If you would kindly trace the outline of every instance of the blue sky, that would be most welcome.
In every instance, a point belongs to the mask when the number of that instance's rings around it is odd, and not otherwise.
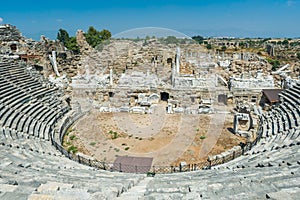
[[[52,39],[55,39],[58,29],[61,28],[66,29],[71,35],[75,35],[77,29],[87,30],[89,26],[94,26],[97,30],[106,29],[110,30],[114,34],[133,28],[146,27],[162,27],[176,30],[190,36],[196,35],[211,36],[255,37],[300,37],[300,0],[247,0],[243,1],[239,0],[172,0],[140,0],[128,1],[108,0],[104,1],[88,0],[84,1],[74,0],[70,1],[56,0],[46,1],[20,0],[8,1],[7,0],[0,3],[0,22],[12,24],[18,27],[25,36],[37,39],[43,34]]]

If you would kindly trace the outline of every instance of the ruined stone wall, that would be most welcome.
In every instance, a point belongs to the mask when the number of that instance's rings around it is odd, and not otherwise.
[[[6,25],[1,25],[0,28],[0,41],[5,41],[3,42],[12,41],[18,41],[22,39],[23,39],[23,38],[20,32],[16,27],[11,25],[5,24]]]

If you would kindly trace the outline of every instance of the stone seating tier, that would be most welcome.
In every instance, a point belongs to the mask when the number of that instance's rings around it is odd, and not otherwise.
[[[300,193],[300,134],[299,121],[300,105],[299,98],[300,88],[299,84],[281,94],[283,102],[270,111],[261,116],[260,126],[258,134],[263,136],[258,143],[243,155],[227,163],[215,166],[210,170],[172,174],[155,175],[155,177],[149,177],[139,174],[130,174],[104,171],[82,165],[67,158],[54,148],[49,141],[54,129],[57,128],[63,130],[63,127],[58,126],[69,111],[68,107],[63,105],[62,101],[58,99],[58,89],[47,82],[41,82],[42,78],[37,73],[30,71],[24,66],[6,62],[8,63],[0,63],[0,171],[0,199],[71,199],[75,197],[79,199],[225,199],[261,199],[265,198],[282,199],[297,199]],[[55,139],[60,140],[59,136],[55,135]]]

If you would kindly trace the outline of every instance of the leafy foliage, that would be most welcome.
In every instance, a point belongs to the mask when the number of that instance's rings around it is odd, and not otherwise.
[[[68,147],[67,151],[70,153],[71,153],[75,154],[77,151],[78,153],[78,151],[77,147],[76,147],[72,145],[73,146]]]
[[[207,44],[206,47],[208,49],[212,49],[212,45],[211,44]]]
[[[58,40],[64,44],[64,45],[67,49],[72,51],[77,54],[80,53],[79,48],[77,44],[76,38],[75,36],[71,37],[70,37],[67,31],[63,29],[59,29],[59,31],[57,35],[57,40]]]
[[[91,142],[90,145],[92,146],[96,145],[96,142]]]
[[[286,39],[281,43],[284,45],[288,45],[289,43],[290,42]]]
[[[272,66],[272,71],[274,71],[280,66],[280,62],[277,60],[269,58],[267,58],[267,60]]]
[[[74,53],[79,54],[80,52],[79,45],[78,47],[77,41],[75,36],[74,36],[72,37],[68,40],[68,41],[65,46],[70,50],[72,50]]]
[[[77,137],[75,135],[71,135],[69,138],[71,139],[69,140],[73,140]]]
[[[57,35],[57,39],[61,42],[66,46],[66,45],[70,38],[68,33],[67,31],[63,29],[59,29],[59,31]]]
[[[200,44],[202,44],[204,40],[204,38],[203,37],[198,35],[199,36],[194,36],[191,38]]]
[[[90,26],[86,34],[85,33],[86,40],[88,43],[88,44],[94,48],[98,45],[103,41],[109,40],[111,37],[111,32],[105,29],[101,30],[103,31],[98,31],[92,26]],[[80,53],[80,50],[76,40],[76,36],[70,37],[67,31],[63,29],[59,29],[57,36],[57,39],[64,44],[65,47],[70,50],[77,54]]]
[[[226,51],[227,47],[226,49],[226,46],[222,46],[221,49],[222,51]]]
[[[94,48],[98,45],[103,41],[108,40],[110,37],[111,39],[111,32],[105,29],[101,30],[103,31],[98,31],[92,26],[90,26],[86,34],[85,33],[86,40],[90,46],[92,46]]]
[[[109,133],[111,135],[111,139],[117,139],[119,136],[117,132],[110,130]]]
[[[203,140],[207,137],[204,136],[200,136],[200,139]]]

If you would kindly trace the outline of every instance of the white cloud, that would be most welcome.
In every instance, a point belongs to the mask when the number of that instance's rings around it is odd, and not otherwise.
[[[3,18],[0,17],[0,23],[4,22],[3,21]]]

